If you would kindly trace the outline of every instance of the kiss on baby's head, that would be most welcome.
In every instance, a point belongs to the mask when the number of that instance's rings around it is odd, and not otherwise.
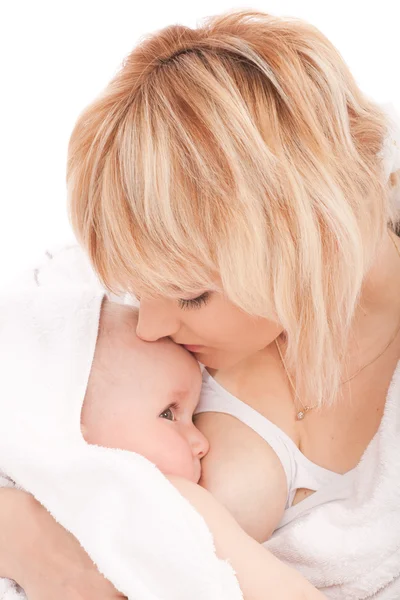
[[[193,414],[199,399],[202,379],[198,363],[190,353],[167,338],[154,342],[144,342],[136,336],[137,313],[133,308],[104,302],[101,313],[98,336],[94,358],[82,411],[82,433],[87,443],[137,452],[151,461],[166,475],[178,475],[197,483],[201,474],[200,460],[208,451],[208,441],[193,423]]]

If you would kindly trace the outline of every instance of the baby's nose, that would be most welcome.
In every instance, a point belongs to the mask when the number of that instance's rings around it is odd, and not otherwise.
[[[191,444],[192,450],[194,455],[201,459],[208,453],[210,447],[208,439],[193,425],[193,428],[191,434]]]

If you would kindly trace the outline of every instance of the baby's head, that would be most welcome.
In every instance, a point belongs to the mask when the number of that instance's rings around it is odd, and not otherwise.
[[[208,451],[208,441],[192,422],[193,414],[199,399],[201,384],[201,373],[197,361],[185,349],[168,339],[148,343],[141,340],[136,335],[137,314],[132,308],[104,303],[101,316],[97,344],[82,412],[82,433],[88,443],[111,448],[118,448],[137,452],[151,461],[166,475],[178,475],[195,482],[199,481],[201,472],[200,460]]]

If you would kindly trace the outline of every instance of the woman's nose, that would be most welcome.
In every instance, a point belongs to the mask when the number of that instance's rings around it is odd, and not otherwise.
[[[190,434],[192,439],[190,440],[192,449],[194,455],[201,459],[208,453],[210,447],[208,439],[196,428],[193,423],[192,429]]]
[[[179,322],[173,313],[173,307],[169,303],[155,300],[147,300],[142,298],[140,302],[138,321],[136,329],[137,336],[144,341],[152,342],[175,334],[179,328]]]

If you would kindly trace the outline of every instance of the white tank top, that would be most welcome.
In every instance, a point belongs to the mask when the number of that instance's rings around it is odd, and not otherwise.
[[[203,386],[200,401],[195,413],[214,412],[223,413],[233,416],[248,426],[267,442],[269,446],[273,449],[281,463],[286,476],[287,488],[287,495],[285,511],[280,527],[321,502],[321,495],[313,502],[313,495],[293,507],[292,505],[295,494],[298,489],[308,489],[314,491],[329,490],[329,498],[322,496],[324,502],[332,498],[332,492],[335,499],[342,494],[348,480],[350,472],[343,475],[326,469],[309,460],[300,450],[289,436],[276,425],[251,407],[230,393],[218,383],[205,369],[203,375]]]

